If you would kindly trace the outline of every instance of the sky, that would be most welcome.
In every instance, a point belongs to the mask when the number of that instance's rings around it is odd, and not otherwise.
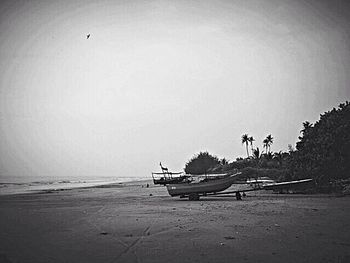
[[[230,161],[247,154],[241,142],[242,134],[247,133],[255,138],[255,147],[262,148],[262,140],[270,133],[275,139],[271,151],[287,151],[288,144],[295,145],[304,121],[316,122],[320,114],[350,99],[350,4],[345,1],[321,1],[317,0],[195,1],[187,0],[151,1],[127,0],[103,1],[67,0],[0,1],[0,176],[98,177],[111,176],[148,177],[152,171],[159,171],[159,161],[173,171],[181,171],[190,158],[202,150]]]

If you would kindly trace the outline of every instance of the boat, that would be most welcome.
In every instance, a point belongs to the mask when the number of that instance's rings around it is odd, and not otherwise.
[[[162,172],[152,172],[153,183],[156,185],[158,184],[164,186],[168,184],[176,184],[182,182],[189,177],[182,172],[169,172],[168,168],[167,167],[163,167],[161,163],[160,164],[160,165]]]
[[[175,184],[179,183],[184,181],[188,176],[183,173],[175,173],[169,172],[165,174],[163,173],[152,173],[153,182],[156,186],[158,184],[160,185]],[[159,176],[161,177],[158,177]]]
[[[204,179],[198,181],[192,180],[192,176],[183,181],[179,183],[171,184],[166,185],[169,195],[173,197],[175,196],[186,197],[188,196],[190,200],[199,200],[199,195],[205,195],[209,193],[215,193],[223,191],[230,187],[237,179],[237,175],[242,173],[237,173],[235,174],[225,174],[205,176]]]

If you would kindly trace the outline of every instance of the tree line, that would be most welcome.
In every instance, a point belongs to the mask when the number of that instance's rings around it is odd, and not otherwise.
[[[306,178],[313,178],[317,184],[322,185],[328,184],[336,180],[343,180],[350,177],[350,103],[347,101],[335,108],[320,115],[320,119],[313,124],[308,121],[303,122],[299,137],[295,147],[288,145],[288,151],[271,152],[271,149],[274,139],[270,133],[263,141],[262,150],[254,146],[255,138],[246,134],[241,135],[241,143],[245,146],[247,154],[246,158],[239,157],[230,163],[226,158],[220,159],[206,152],[201,152],[193,157],[185,164],[185,173],[200,174],[214,172],[229,172],[238,169],[246,173],[247,176],[269,176],[280,181],[287,180],[294,180]]]

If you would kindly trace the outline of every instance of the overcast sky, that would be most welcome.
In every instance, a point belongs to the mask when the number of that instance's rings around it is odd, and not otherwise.
[[[241,143],[241,134],[247,133],[256,139],[256,146],[262,147],[262,141],[270,132],[274,138],[273,151],[286,150],[288,144],[295,145],[304,120],[316,121],[320,114],[350,99],[350,6],[344,1],[284,1],[280,0],[232,1],[132,1],[73,1],[11,1],[0,3],[0,175],[69,177],[74,176],[148,176],[157,169],[160,161],[174,171],[182,169],[188,159],[200,151],[206,150],[215,155],[232,160],[247,153]]]

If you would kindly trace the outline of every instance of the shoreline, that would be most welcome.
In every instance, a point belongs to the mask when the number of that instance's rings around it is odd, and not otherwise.
[[[105,181],[97,182],[88,182],[87,180],[83,180],[74,182],[68,181],[59,181],[55,183],[57,184],[51,183],[46,183],[41,184],[37,182],[19,183],[1,183],[2,187],[0,189],[0,196],[14,195],[31,194],[36,194],[58,192],[74,190],[74,189],[103,188],[112,188],[116,186],[128,184],[136,184],[144,182],[148,183],[152,182],[152,179],[132,179],[125,181],[113,181],[109,182]],[[18,186],[18,188],[13,188],[9,190],[7,187],[10,186]],[[87,183],[89,185],[83,185]],[[8,192],[5,191],[8,190]]]

